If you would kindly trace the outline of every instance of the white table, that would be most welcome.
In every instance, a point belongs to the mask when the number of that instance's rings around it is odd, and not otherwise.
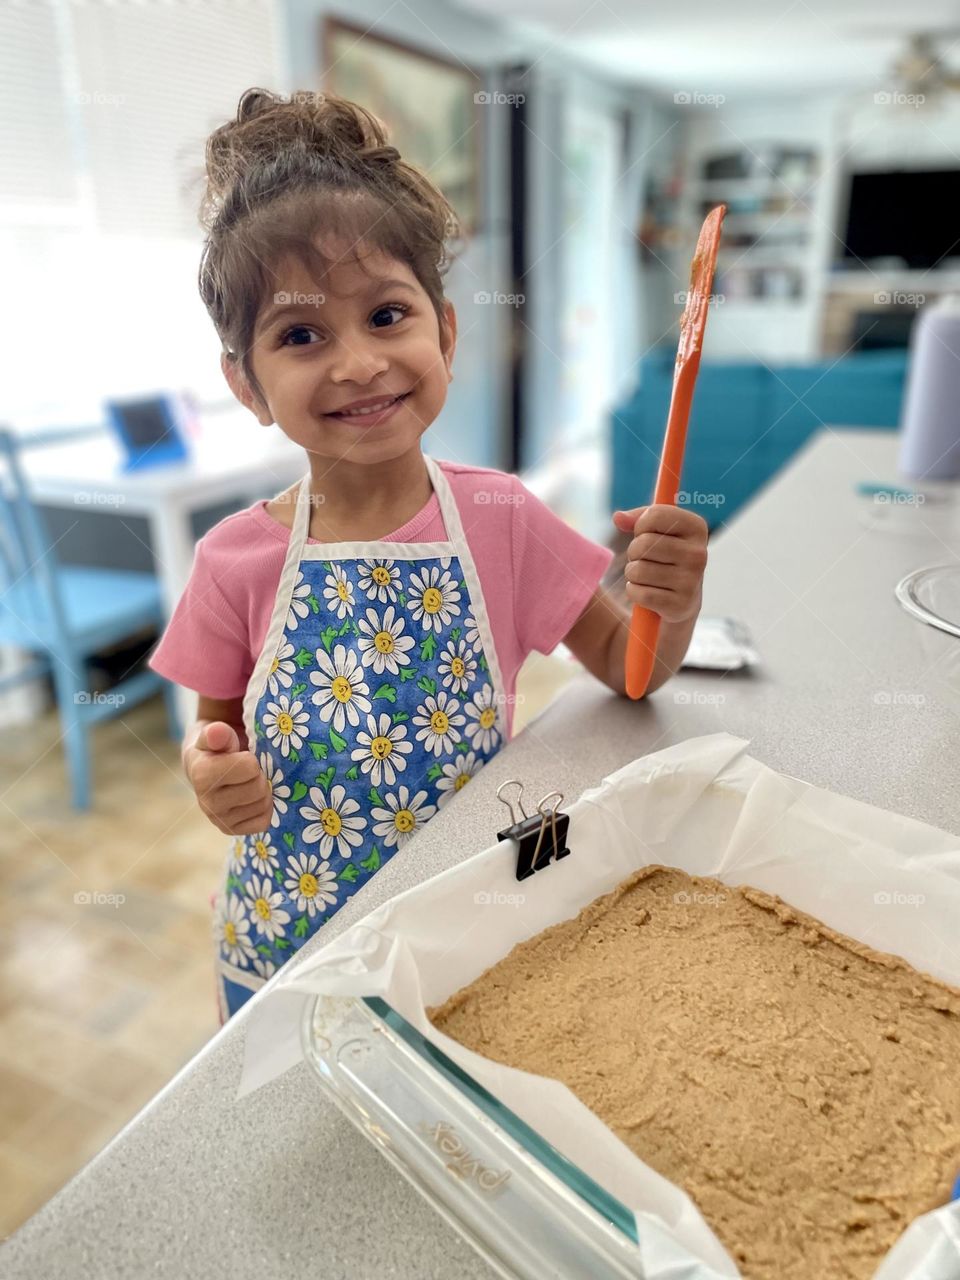
[[[245,505],[277,493],[305,473],[309,466],[303,448],[292,443],[276,425],[261,427],[252,414],[237,404],[201,414],[189,439],[190,457],[186,460],[133,471],[123,471],[123,451],[110,430],[80,439],[23,451],[22,462],[35,502],[73,510],[145,517],[149,524],[151,549],[169,618],[185,586],[192,566],[195,545],[191,521],[192,514],[233,500]],[[178,711],[183,728],[195,715],[195,695],[178,688]]]

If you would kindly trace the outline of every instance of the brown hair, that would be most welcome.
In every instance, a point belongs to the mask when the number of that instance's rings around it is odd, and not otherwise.
[[[206,232],[199,272],[199,290],[229,359],[237,363],[261,401],[265,398],[252,370],[250,354],[257,315],[276,278],[275,269],[288,254],[300,260],[317,280],[334,264],[314,244],[318,231],[347,238],[359,263],[360,249],[381,251],[407,264],[429,297],[443,331],[444,276],[450,264],[446,241],[460,235],[460,226],[452,206],[423,172],[402,160],[396,148],[388,144],[384,125],[365,108],[335,95],[303,91],[286,98],[255,87],[242,93],[235,117],[212,132],[206,143],[206,189],[201,202],[200,221]]]

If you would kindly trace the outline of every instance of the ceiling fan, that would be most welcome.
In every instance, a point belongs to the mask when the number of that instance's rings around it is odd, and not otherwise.
[[[915,33],[909,37],[907,47],[894,62],[891,69],[907,93],[936,93],[943,90],[960,90],[960,72],[952,72],[941,59],[938,50],[945,42],[949,47],[960,42],[960,31],[923,32]]]
[[[958,62],[960,64],[960,28],[946,28],[908,33],[898,30],[870,27],[857,29],[856,34],[906,40],[906,45],[895,57],[889,68],[889,74],[896,88],[906,94],[932,98],[946,91],[960,90],[960,69],[952,71],[941,58],[956,46]]]

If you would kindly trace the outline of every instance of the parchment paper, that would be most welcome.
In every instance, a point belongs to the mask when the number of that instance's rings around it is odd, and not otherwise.
[[[381,996],[516,1113],[636,1214],[649,1280],[711,1280],[740,1273],[687,1195],[641,1161],[561,1083],[493,1063],[440,1033],[428,1021],[424,1007],[440,1004],[527,938],[575,914],[641,866],[654,862],[764,890],[874,948],[895,953],[932,976],[960,987],[960,839],[943,831],[778,774],[745,753],[749,742],[722,733],[694,739],[628,763],[568,807],[570,856],[517,883],[515,843],[505,840],[384,905],[316,953],[281,970],[250,1012],[239,1098],[302,1060],[298,1025],[309,994]],[[960,1275],[960,1205],[954,1203],[916,1219],[881,1265],[874,1280],[957,1280]],[[504,820],[499,802],[491,804],[491,831]]]

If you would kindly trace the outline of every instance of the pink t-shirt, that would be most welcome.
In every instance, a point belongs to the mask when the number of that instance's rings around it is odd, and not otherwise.
[[[507,737],[511,735],[517,670],[532,650],[550,654],[583,612],[613,556],[613,551],[588,539],[557,516],[513,474],[438,459],[451,488],[480,581],[507,697]],[[265,499],[220,521],[198,541],[190,579],[147,665],[169,680],[217,700],[243,697],[267,633],[291,532],[267,513]],[[404,525],[381,540],[399,542],[434,542],[448,540],[436,491],[422,509]]]

